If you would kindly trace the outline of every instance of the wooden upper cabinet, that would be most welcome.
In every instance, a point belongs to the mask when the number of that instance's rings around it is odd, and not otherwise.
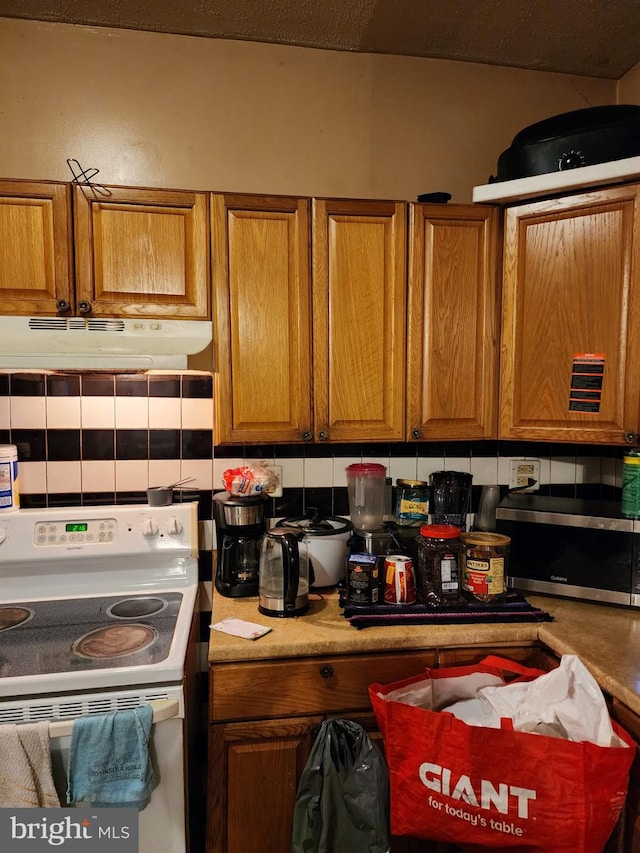
[[[313,203],[312,236],[313,268],[313,367],[316,440],[336,442],[402,440],[404,436],[406,269],[406,206],[405,202],[336,200],[316,199]]]
[[[74,216],[77,313],[95,316],[140,317],[206,320],[210,318],[209,222],[208,194],[188,191],[118,187],[102,187],[94,194],[89,187],[74,185]]]
[[[5,314],[26,315],[55,314],[58,299],[73,304],[73,276],[71,264],[71,195],[69,185],[63,183],[2,180],[0,184],[0,312]]]
[[[496,209],[474,205],[440,205],[410,204],[407,384],[407,440],[487,439],[496,436],[498,302],[496,261],[497,247],[498,213]]]
[[[501,365],[501,397],[499,434],[501,438],[600,443],[625,443],[625,433],[638,433],[640,402],[640,243],[639,186],[629,185],[507,208],[505,225],[503,319]],[[575,361],[586,355],[596,359],[586,371]]]
[[[228,443],[300,442],[312,439],[310,274],[309,259],[309,199],[298,198],[213,194],[211,203],[215,346],[217,419],[216,441]]]

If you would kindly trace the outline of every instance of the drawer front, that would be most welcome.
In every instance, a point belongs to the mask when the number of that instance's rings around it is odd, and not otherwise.
[[[220,664],[210,667],[210,721],[273,718],[314,714],[329,714],[342,711],[371,710],[367,687],[374,682],[385,684],[418,674],[426,667],[436,665],[436,650],[337,657],[323,657],[254,663]]]

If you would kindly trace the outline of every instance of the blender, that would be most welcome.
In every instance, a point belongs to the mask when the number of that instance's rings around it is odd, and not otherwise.
[[[213,495],[214,518],[216,523],[217,547],[215,589],[224,596],[233,598],[258,595],[259,585],[259,572],[261,540],[266,530],[267,514],[266,515],[267,495],[263,493],[247,496],[237,496],[225,491]]]
[[[386,552],[390,544],[391,538],[389,531],[383,526],[386,477],[386,467],[378,463],[354,463],[346,467],[347,481],[347,489],[351,522],[353,526],[353,534],[350,544],[351,553],[371,553],[382,554]]]

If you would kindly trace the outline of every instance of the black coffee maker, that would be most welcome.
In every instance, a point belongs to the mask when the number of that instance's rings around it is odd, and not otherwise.
[[[216,590],[225,597],[244,597],[257,595],[259,588],[259,572],[261,539],[266,530],[267,514],[267,494],[261,494],[243,497],[232,495],[227,491],[214,494],[213,501],[217,540],[217,557],[215,581]]]

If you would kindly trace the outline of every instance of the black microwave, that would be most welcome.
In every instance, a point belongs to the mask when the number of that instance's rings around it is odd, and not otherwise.
[[[507,496],[496,510],[497,530],[511,538],[507,583],[510,588],[590,601],[640,608],[640,522],[621,516],[619,503],[521,494]]]

